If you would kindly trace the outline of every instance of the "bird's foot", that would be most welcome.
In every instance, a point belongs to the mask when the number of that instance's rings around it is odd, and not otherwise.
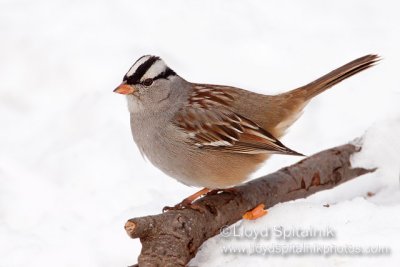
[[[269,211],[265,210],[265,205],[261,203],[253,209],[249,211],[246,212],[242,217],[243,219],[250,220],[254,220],[259,218],[267,214],[268,212]]]
[[[190,203],[186,203],[184,200],[176,205],[171,207],[172,206],[165,206],[162,210],[162,212],[165,212],[175,210],[191,209],[199,211],[203,213],[205,210],[205,208],[196,204]]]
[[[164,207],[162,211],[164,212],[172,210],[180,210],[184,209],[189,208],[203,212],[205,209],[202,207],[193,203],[196,199],[210,192],[210,189],[206,188],[203,188],[203,189],[190,196],[186,198],[181,202],[172,207],[166,206]]]

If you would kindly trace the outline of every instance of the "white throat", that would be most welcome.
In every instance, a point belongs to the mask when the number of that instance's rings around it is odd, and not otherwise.
[[[128,109],[130,113],[137,113],[143,111],[144,109],[143,105],[136,96],[132,95],[127,95],[126,98],[127,96]]]

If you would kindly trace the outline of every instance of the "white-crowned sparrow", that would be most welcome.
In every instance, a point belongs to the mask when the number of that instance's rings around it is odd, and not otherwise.
[[[230,187],[243,181],[253,172],[272,154],[302,155],[284,146],[278,139],[297,120],[306,104],[315,96],[345,79],[374,65],[379,59],[377,55],[367,55],[351,62],[306,85],[285,93],[274,95],[264,95],[229,86],[202,84],[188,82],[174,72],[157,56],[146,55],[138,59],[124,76],[123,82],[113,91],[127,96],[133,138],[142,153],[157,167],[170,176],[187,185],[203,187],[211,189]]]

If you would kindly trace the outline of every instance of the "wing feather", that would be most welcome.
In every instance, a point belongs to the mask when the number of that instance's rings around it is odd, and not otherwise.
[[[178,127],[188,135],[188,139],[192,142],[194,146],[201,148],[219,150],[224,152],[252,154],[275,153],[294,155],[303,155],[286,147],[270,133],[249,119],[242,116],[234,112],[230,107],[230,102],[234,101],[234,96],[231,95],[225,87],[215,86],[197,85],[186,106],[184,106],[176,116],[174,122]]]

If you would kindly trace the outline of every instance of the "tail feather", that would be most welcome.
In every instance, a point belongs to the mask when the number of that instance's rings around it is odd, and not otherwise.
[[[361,57],[346,64],[334,70],[312,82],[306,85],[279,95],[271,96],[267,96],[267,114],[263,114],[269,119],[261,125],[277,138],[281,137],[289,126],[293,124],[300,116],[304,107],[312,98],[342,81],[360,72],[375,65],[380,60],[379,56],[371,54]]]
[[[346,79],[358,73],[375,65],[380,59],[378,55],[371,54],[359,58],[348,63],[334,70],[312,82],[306,85],[288,92],[295,96],[299,96],[303,97],[308,100]]]

